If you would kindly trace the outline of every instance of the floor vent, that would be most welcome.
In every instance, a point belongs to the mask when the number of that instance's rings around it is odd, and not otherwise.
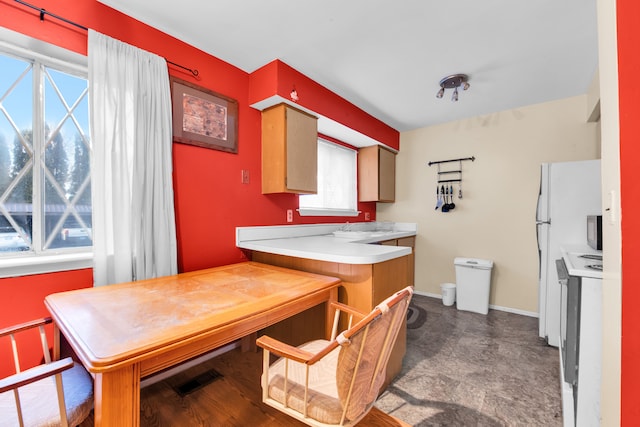
[[[185,382],[173,387],[176,393],[183,397],[205,386],[218,379],[224,377],[220,373],[214,370],[209,370]]]

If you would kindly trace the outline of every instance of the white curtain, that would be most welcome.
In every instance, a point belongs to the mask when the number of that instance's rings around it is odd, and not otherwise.
[[[90,115],[92,150],[92,180],[94,259],[94,286],[177,274],[177,254],[172,179],[172,127],[171,102],[168,71],[165,59],[89,29],[88,40]]]

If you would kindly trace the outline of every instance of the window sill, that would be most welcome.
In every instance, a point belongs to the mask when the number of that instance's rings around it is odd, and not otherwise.
[[[355,217],[359,215],[360,211],[355,210],[341,209],[304,208],[299,208],[298,211],[300,216],[338,216]]]
[[[89,268],[93,267],[93,252],[69,253],[35,256],[22,255],[18,257],[14,257],[0,258],[0,278],[13,277],[73,270]]]

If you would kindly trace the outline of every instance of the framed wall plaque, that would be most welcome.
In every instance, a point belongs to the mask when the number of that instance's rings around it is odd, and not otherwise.
[[[173,138],[176,142],[224,151],[237,154],[238,105],[237,101],[207,89],[198,86],[186,81],[170,77],[171,87],[173,118]]]

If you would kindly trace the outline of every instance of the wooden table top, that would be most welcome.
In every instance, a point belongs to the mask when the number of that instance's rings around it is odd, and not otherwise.
[[[143,358],[175,343],[190,339],[249,317],[255,319],[257,314],[264,313],[295,301],[337,286],[341,281],[336,278],[277,267],[254,262],[246,262],[153,279],[65,292],[50,295],[45,298],[45,303],[60,330],[71,343],[89,371],[101,372],[131,360]]]

